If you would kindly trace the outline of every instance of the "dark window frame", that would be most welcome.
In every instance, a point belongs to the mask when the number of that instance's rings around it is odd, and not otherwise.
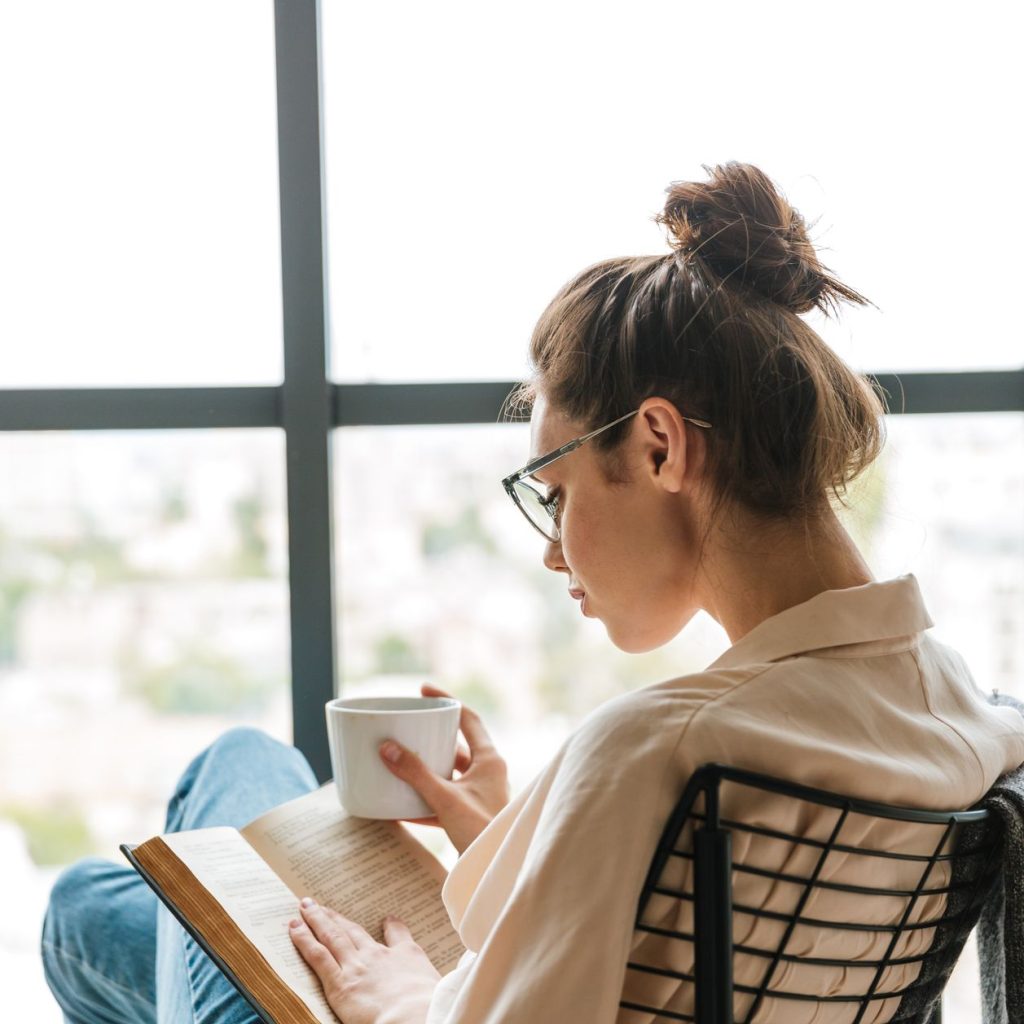
[[[328,379],[322,144],[320,0],[274,0],[281,232],[284,381],[280,386],[0,390],[0,431],[138,430],[278,427],[285,431],[293,726],[294,743],[305,753],[321,781],[331,776],[322,708],[336,693],[336,658],[331,443],[334,428],[360,426],[494,423],[515,381],[390,384],[336,384]],[[1024,370],[883,374],[871,374],[888,394],[893,414],[1024,412]]]

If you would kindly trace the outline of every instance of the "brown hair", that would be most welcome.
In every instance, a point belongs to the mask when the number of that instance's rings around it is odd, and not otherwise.
[[[714,429],[706,431],[708,470],[719,500],[732,499],[765,516],[817,515],[827,507],[830,493],[842,502],[848,484],[877,456],[884,442],[884,404],[868,380],[850,369],[799,315],[815,308],[834,314],[840,300],[867,305],[867,299],[835,278],[819,261],[802,219],[763,172],[751,165],[731,162],[708,169],[709,181],[672,183],[663,212],[654,219],[671,233],[670,254],[609,259],[586,268],[561,289],[538,320],[529,348],[534,377],[515,397],[528,403],[538,391],[567,417],[593,429],[638,407],[645,398],[657,395],[672,400],[684,414],[709,420]],[[629,423],[600,435],[594,443],[609,452],[624,436]]]

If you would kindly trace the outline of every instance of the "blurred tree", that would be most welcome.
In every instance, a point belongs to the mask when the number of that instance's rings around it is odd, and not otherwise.
[[[452,522],[429,521],[422,527],[421,540],[421,549],[424,556],[428,559],[442,558],[461,546],[474,546],[491,555],[497,554],[497,545],[482,524],[479,507],[475,505],[466,505]]]
[[[473,674],[448,685],[444,680],[437,684],[484,717],[501,715],[503,702],[499,693],[483,676]]]
[[[66,864],[95,851],[95,844],[84,818],[77,808],[64,804],[48,806],[0,805],[0,817],[9,819],[21,828],[25,836],[30,857],[37,866],[53,866]]]
[[[33,588],[33,582],[27,578],[0,573],[0,666],[14,664],[18,661],[17,638],[17,626],[19,609]]]
[[[174,481],[166,484],[160,499],[160,508],[158,514],[159,520],[162,525],[171,525],[185,521],[188,517],[188,508],[183,487],[179,481]]]
[[[430,660],[419,650],[413,646],[405,636],[395,633],[387,633],[377,639],[374,645],[375,666],[371,674],[389,675],[394,674],[424,674],[432,671]]]
[[[274,692],[283,687],[283,681],[273,677],[253,674],[227,655],[196,647],[183,651],[174,661],[158,666],[139,665],[131,656],[122,663],[122,685],[125,695],[141,700],[154,710],[163,713],[240,713],[260,710],[266,706]]]
[[[81,519],[81,530],[74,537],[49,538],[37,540],[34,544],[38,550],[58,561],[62,567],[65,575],[79,571],[83,564],[90,566],[96,585],[158,578],[156,573],[138,569],[125,558],[123,541],[103,535],[89,516],[82,514]]]
[[[267,510],[265,498],[261,491],[255,490],[235,500],[232,507],[232,514],[238,535],[238,543],[231,568],[234,575],[246,577],[266,577],[271,575],[268,563],[268,545],[264,531],[264,523]]]
[[[848,531],[867,562],[871,564],[874,559],[876,545],[881,534],[885,514],[890,455],[889,449],[883,447],[882,454],[851,484],[846,498],[847,506],[836,504],[837,517]]]
[[[548,573],[531,565],[523,569],[533,583],[544,607],[541,619],[542,626],[539,640],[543,659],[543,667],[535,685],[535,692],[541,704],[549,713],[575,716],[592,706],[593,688],[596,681],[592,674],[580,671],[583,664],[592,660],[581,637],[580,618],[575,602],[568,600],[563,589],[551,587]]]

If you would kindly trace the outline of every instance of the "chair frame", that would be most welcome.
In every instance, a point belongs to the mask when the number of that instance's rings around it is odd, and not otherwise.
[[[916,982],[897,992],[875,993],[887,967],[926,960],[964,942],[966,935],[912,957],[892,956],[902,934],[909,929],[956,924],[973,914],[974,920],[999,871],[1001,840],[991,830],[997,819],[983,808],[940,812],[900,807],[845,796],[721,764],[706,764],[694,772],[663,830],[642,889],[635,927],[694,944],[694,972],[692,976],[630,961],[626,967],[692,982],[695,987],[695,1016],[624,1001],[620,1006],[670,1020],[693,1021],[697,1024],[734,1024],[733,993],[732,870],[752,871],[767,878],[805,885],[792,915],[736,906],[741,912],[783,920],[788,925],[758,988],[740,987],[754,996],[746,1021],[752,1023],[766,994],[774,998],[861,1003],[853,1024],[859,1024],[873,1000],[902,997],[919,986]],[[848,966],[845,961],[787,956],[785,949],[796,925],[817,923],[800,915],[815,887],[865,894],[907,897],[907,904],[899,922],[891,927],[822,921],[830,927],[854,930],[892,931],[892,937],[881,961],[856,961],[855,966],[877,967],[866,995],[816,997],[810,994],[774,992],[768,987],[781,960],[801,959],[821,965]],[[827,841],[784,836],[772,830],[722,818],[719,787],[726,781],[838,810],[838,818]],[[943,836],[931,854],[905,854],[852,847],[837,842],[842,828],[851,814],[941,826]],[[921,861],[924,868],[914,890],[895,890],[817,881],[831,851]],[[732,864],[732,831],[736,829],[821,848],[816,866],[806,878]],[[694,932],[693,936],[645,925],[642,920],[649,900],[656,893],[694,901]],[[967,885],[926,888],[933,866],[940,861],[984,855],[984,864],[975,880]],[[968,903],[961,911],[924,922],[908,923],[920,895],[958,890],[968,890]],[[680,892],[659,886],[662,870],[672,856],[693,858],[693,893]],[[942,853],[955,826],[974,823],[985,829],[982,841],[967,849]],[[678,836],[689,818],[695,822],[692,853],[677,848]],[[941,1022],[941,1006],[937,1002],[930,1024]],[[693,811],[698,795],[704,796],[704,813]],[[740,946],[736,949],[767,957],[769,953]],[[920,983],[934,984],[933,978]]]

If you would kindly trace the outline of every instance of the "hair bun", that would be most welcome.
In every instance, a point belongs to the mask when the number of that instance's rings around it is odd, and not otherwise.
[[[754,165],[730,162],[712,167],[701,165],[710,178],[707,182],[673,182],[663,211],[654,219],[669,229],[675,251],[697,258],[721,281],[739,282],[799,315],[817,307],[826,314],[837,309],[840,300],[869,305],[869,300],[838,280],[821,264],[807,233],[805,222],[768,177]]]

